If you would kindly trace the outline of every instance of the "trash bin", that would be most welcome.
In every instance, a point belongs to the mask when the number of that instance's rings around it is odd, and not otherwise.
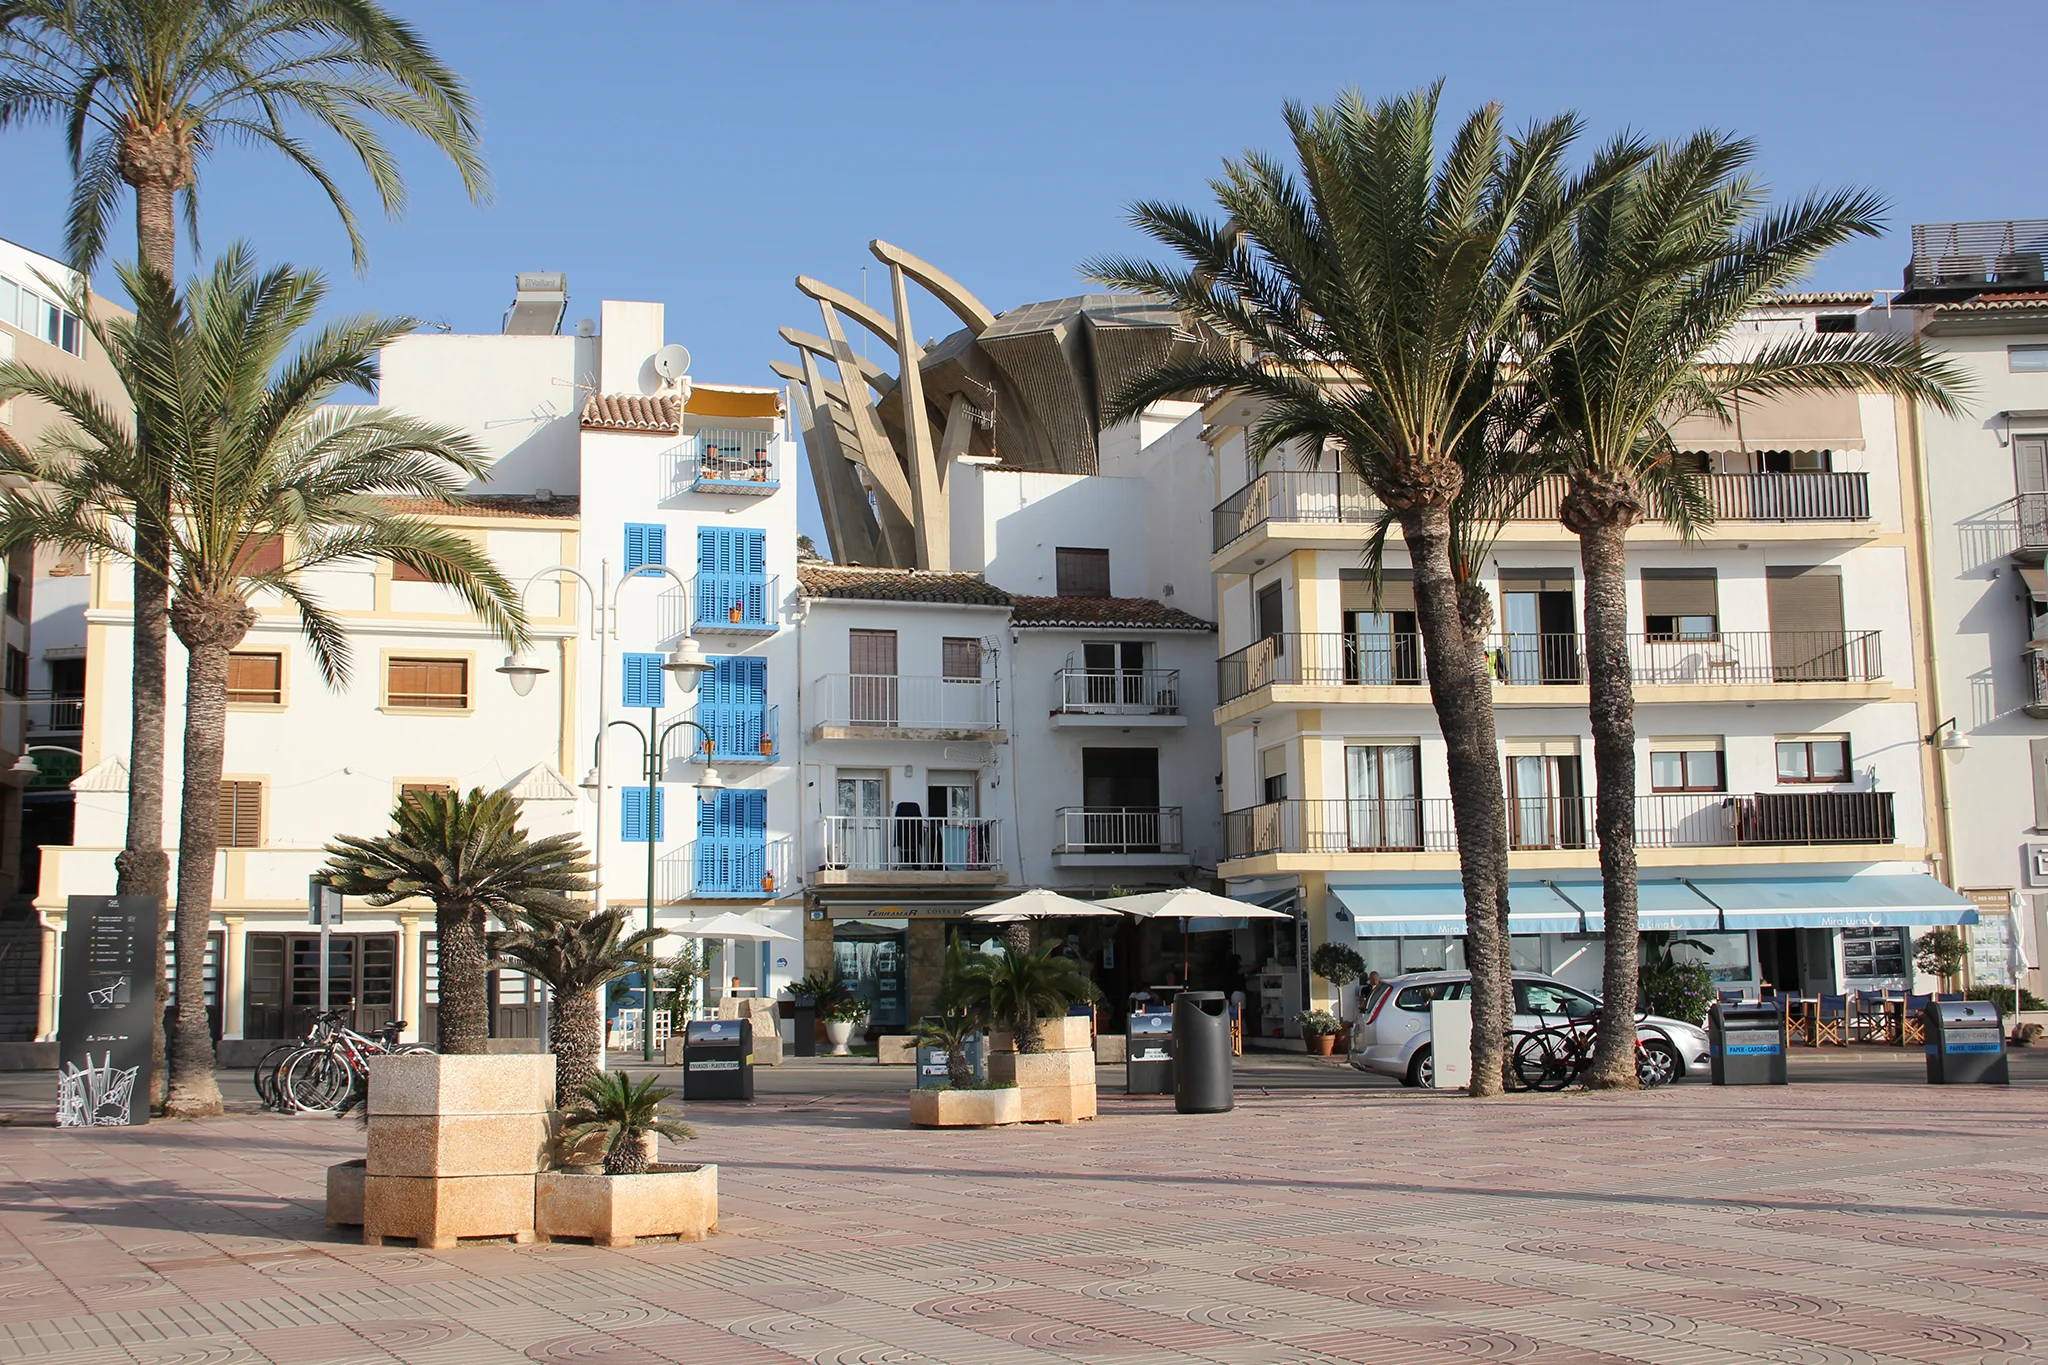
[[[1717,1003],[1710,1008],[1708,1024],[1711,1080],[1714,1085],[1787,1085],[1787,1026],[1785,1014],[1776,1001],[1761,1002]]]
[[[792,1002],[793,1038],[791,1055],[801,1057],[816,1057],[817,1003],[815,996],[795,996]]]
[[[1997,1003],[1989,1001],[1930,1002],[1922,1015],[1925,1023],[1927,1080],[1931,1084],[2009,1084],[2009,1069],[2005,1052],[2002,1016]]]
[[[916,1047],[915,1066],[915,1088],[940,1088],[948,1085],[949,1057],[947,1049],[921,1043]],[[974,1080],[978,1083],[986,1083],[986,1036],[978,1031],[968,1037],[964,1048]]]
[[[743,1018],[688,1021],[685,1034],[683,1096],[684,1100],[753,1100],[754,1094],[751,1023]]]
[[[1175,998],[1172,1011],[1173,1083],[1177,1113],[1209,1113],[1230,1111],[1234,1106],[1230,1021],[1227,998],[1222,992],[1182,992]]]
[[[1146,1013],[1133,1013],[1128,1018],[1126,1042],[1127,1093],[1134,1095],[1165,1095],[1174,1093],[1173,1015],[1162,1011]]]

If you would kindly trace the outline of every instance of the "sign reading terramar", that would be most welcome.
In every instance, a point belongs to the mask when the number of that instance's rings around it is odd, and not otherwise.
[[[124,1126],[148,1122],[153,1019],[157,1011],[154,948],[159,936],[159,905],[150,897],[73,896],[68,899],[59,1021],[60,1061],[56,1118],[60,1127]]]

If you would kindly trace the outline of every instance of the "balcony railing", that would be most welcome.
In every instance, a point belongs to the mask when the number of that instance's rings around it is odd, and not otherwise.
[[[1082,806],[1060,808],[1056,813],[1058,830],[1055,854],[1178,854],[1182,852],[1182,807],[1132,807]]]
[[[1176,715],[1180,713],[1180,675],[1177,669],[1105,669],[1063,668],[1055,671],[1054,713],[1073,714],[1126,715]]]
[[[662,856],[657,864],[656,889],[658,899],[669,902],[698,898],[765,899],[788,892],[792,842],[789,838],[769,840],[758,834],[726,836],[698,835],[689,846]]]
[[[83,727],[84,697],[76,695],[54,695],[48,690],[32,689],[23,694],[26,727],[32,732],[43,733],[79,732]]]
[[[769,453],[775,438],[772,432],[717,429],[698,430],[677,453],[671,483],[671,496],[687,491],[766,496],[780,487]]]
[[[891,729],[950,729],[987,730],[999,727],[995,680],[867,674],[830,674],[817,679],[821,719],[826,725]]]
[[[695,606],[692,630],[697,633],[770,634],[777,629],[776,611],[779,597],[779,578],[736,574],[701,572],[692,581],[690,597]]]
[[[1811,682],[1870,682],[1883,677],[1879,632],[1788,631],[1784,632],[1721,632],[1692,639],[1669,635],[1630,635],[1627,641],[1631,682],[1638,686],[1701,686]],[[1585,682],[1583,636],[1509,633],[1495,636],[1490,645],[1493,676],[1502,685],[1567,685]]]
[[[2048,260],[2048,219],[1916,224],[1912,230],[1912,255],[1903,275],[1906,289],[2032,285],[2038,287],[2044,279],[2044,260]]]
[[[711,706],[701,703],[691,712],[691,718],[712,736],[711,760],[715,763],[765,763],[774,761],[779,755],[779,706]]]
[[[1892,792],[1746,793],[1645,794],[1636,798],[1636,840],[1642,848],[1888,844],[1896,842]],[[1225,814],[1226,859],[1272,853],[1329,854],[1360,852],[1448,852],[1456,850],[1456,828],[1449,798],[1292,799],[1243,808]],[[1512,850],[1590,850],[1597,844],[1592,796],[1512,797],[1507,804],[1507,828]]]
[[[1284,633],[1265,638],[1218,660],[1219,701],[1225,703],[1270,684],[1307,685],[1419,686],[1426,681],[1420,635],[1412,633]]]
[[[2024,708],[2029,715],[2038,718],[2048,718],[2048,641],[2032,641],[2024,651],[2024,663],[2027,679],[2026,701]]]
[[[1218,504],[1212,512],[1212,548],[1217,551],[1268,522],[1365,526],[1377,522],[1382,510],[1378,499],[1356,475],[1348,472],[1275,470],[1265,473]],[[1703,474],[1698,477],[1719,521],[1799,522],[1804,521],[1862,521],[1870,518],[1867,474],[1850,470]],[[1506,519],[1516,522],[1553,522],[1568,486],[1564,476],[1546,476]]]
[[[823,869],[854,872],[901,872],[934,871],[983,872],[1001,869],[1000,819],[989,818],[868,816],[827,816],[822,819],[820,865]]]
[[[2040,559],[2048,549],[2048,493],[2032,492],[2018,494],[2009,506],[2016,530],[2012,552],[2029,559]]]

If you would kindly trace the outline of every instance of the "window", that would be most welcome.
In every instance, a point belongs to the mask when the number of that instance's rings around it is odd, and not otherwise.
[[[465,659],[391,658],[387,663],[387,705],[392,707],[449,710],[462,710],[468,707],[469,662]]]
[[[17,697],[24,696],[27,689],[28,667],[28,655],[23,651],[11,645],[5,648],[4,690],[7,694]]]
[[[2009,371],[2015,373],[2048,371],[2048,345],[2038,344],[2017,344],[2008,346]]]
[[[261,842],[262,781],[224,780],[221,785],[217,813],[217,841],[220,847],[259,847]]]
[[[433,581],[426,573],[410,564],[393,559],[391,576],[393,582],[429,582]]]
[[[1262,787],[1261,800],[1267,804],[1286,799],[1287,792],[1286,769],[1286,750],[1284,746],[1274,746],[1263,751],[1260,756]]]
[[[662,669],[663,657],[660,653],[628,653],[623,656],[623,678],[622,705],[631,708],[662,708],[665,703],[665,676]]]
[[[1713,569],[1643,569],[1642,580],[1646,635],[1652,640],[1673,641],[1714,640],[1718,632],[1717,576]]]
[[[1061,596],[1086,597],[1110,597],[1111,593],[1109,550],[1103,549],[1058,547],[1056,551],[1056,593]]]
[[[1854,313],[1818,314],[1814,320],[1814,331],[1819,334],[1842,333],[1853,333],[1857,331],[1857,317]]]
[[[712,736],[714,759],[756,761],[773,756],[774,737],[767,728],[766,659],[756,656],[725,656],[708,659],[712,666],[700,681],[696,719]]]
[[[251,576],[275,572],[281,567],[283,560],[283,542],[281,536],[273,535],[248,540],[243,543],[239,566],[240,575]]]
[[[949,681],[980,681],[982,656],[980,640],[972,637],[945,637],[942,644],[942,677]]]
[[[698,553],[695,618],[698,627],[737,626],[752,630],[773,630],[765,569],[765,531],[759,529],[705,526],[698,529]]]
[[[2026,435],[2014,434],[2011,439],[2015,465],[2016,492],[2022,494],[2048,492],[2048,435]]]
[[[1423,848],[1419,778],[1419,746],[1413,743],[1348,746],[1346,752],[1348,847],[1360,851],[1416,849]]]
[[[660,524],[629,523],[624,527],[625,545],[625,567],[627,572],[649,565],[665,565],[667,561],[666,546],[666,527]]]
[[[695,889],[700,892],[719,892],[757,895],[773,891],[766,859],[766,792],[761,790],[729,789],[717,792],[714,800],[698,804],[697,838],[693,851]]]
[[[1258,590],[1254,602],[1254,629],[1258,640],[1274,640],[1274,655],[1284,654],[1284,605],[1282,584],[1276,581]]]
[[[1516,1015],[1533,1015],[1552,1018],[1582,1019],[1597,1011],[1598,1003],[1591,998],[1558,983],[1518,980],[1513,983],[1515,1011]]]
[[[1666,740],[1661,748],[1658,741],[1652,741],[1650,756],[1653,792],[1721,792],[1726,790],[1723,757],[1719,747],[1703,744],[1691,745]]]
[[[0,321],[14,326],[36,338],[76,356],[84,355],[84,327],[79,316],[44,298],[34,290],[10,279],[0,277]]]
[[[446,795],[452,792],[452,786],[446,783],[426,782],[407,782],[400,785],[400,798],[414,794],[435,793]]]
[[[1794,740],[1779,740],[1776,745],[1776,764],[1778,781],[1782,783],[1834,783],[1848,780],[1850,765],[1849,740],[1845,737],[1823,737]]]
[[[1393,1003],[1396,1009],[1411,1012],[1426,1013],[1433,1002],[1440,1000],[1450,1001],[1464,998],[1466,983],[1462,981],[1442,981],[1405,986],[1401,989]]]
[[[23,580],[20,574],[10,572],[7,576],[5,592],[5,607],[7,614],[17,620],[25,619],[23,610],[25,598]]]
[[[274,652],[233,652],[229,655],[226,699],[231,704],[258,705],[282,705],[282,655]]]
[[[894,630],[849,630],[849,723],[856,725],[894,726],[898,723],[900,694],[897,672],[897,635]]]
[[[645,786],[622,788],[621,841],[631,843],[643,843],[649,840],[649,791]],[[658,843],[664,839],[664,790],[658,786],[653,793],[653,840]]]

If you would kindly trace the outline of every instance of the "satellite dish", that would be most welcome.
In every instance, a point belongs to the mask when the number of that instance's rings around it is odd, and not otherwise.
[[[657,371],[664,379],[672,381],[680,379],[687,373],[691,358],[687,348],[679,344],[668,344],[661,347],[654,356],[654,364]]]

